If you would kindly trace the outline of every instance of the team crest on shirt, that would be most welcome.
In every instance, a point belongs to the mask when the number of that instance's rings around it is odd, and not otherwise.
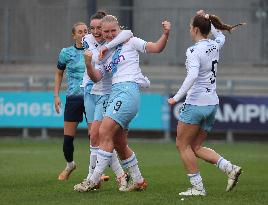
[[[89,47],[88,43],[85,41],[84,40],[82,44],[83,48],[84,49],[88,49]]]

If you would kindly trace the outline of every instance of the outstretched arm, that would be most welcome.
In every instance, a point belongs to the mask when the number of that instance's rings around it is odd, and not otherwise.
[[[133,34],[131,30],[122,30],[113,40],[105,45],[100,49],[99,56],[99,60],[102,60],[109,49],[113,48],[118,45],[122,43],[123,43],[128,40],[132,37],[133,37]]]
[[[92,64],[92,53],[90,51],[86,50],[84,53],[84,57],[87,70],[87,72],[92,81],[96,83],[97,82],[101,80],[103,76],[101,71],[94,68]]]
[[[122,43],[123,43],[128,40],[132,37],[133,37],[133,34],[131,30],[121,30],[119,34],[111,41],[104,46],[107,47],[109,49],[110,49]]]
[[[171,31],[171,23],[167,21],[163,21],[165,22],[162,22],[163,32],[162,36],[159,38],[157,42],[147,42],[146,47],[146,52],[149,53],[159,53],[163,51],[165,47],[168,40],[170,29]]]

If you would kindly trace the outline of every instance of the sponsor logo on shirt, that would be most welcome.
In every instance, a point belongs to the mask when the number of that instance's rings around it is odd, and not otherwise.
[[[125,60],[125,56],[124,55],[120,55],[116,58],[112,60],[114,61],[111,61],[108,65],[104,65],[104,69],[108,72],[112,72],[113,67],[117,65],[121,62]]]

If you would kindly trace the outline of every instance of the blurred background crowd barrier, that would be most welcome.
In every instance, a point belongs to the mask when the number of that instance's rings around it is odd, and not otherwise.
[[[220,16],[224,22],[234,24],[241,22],[246,22],[248,26],[239,29],[231,34],[227,34],[227,42],[222,52],[222,62],[225,64],[266,64],[268,59],[268,29],[267,25],[268,21],[267,13],[268,9],[268,4],[266,0],[238,0],[234,1],[230,0],[221,1],[205,0],[169,0],[165,1],[155,0],[148,0],[144,1],[134,0],[115,0],[111,1],[105,0],[24,0],[20,1],[12,0],[1,0],[0,11],[1,32],[0,39],[1,46],[0,51],[0,61],[7,63],[49,63],[54,63],[61,48],[71,43],[71,28],[74,23],[78,21],[83,21],[89,24],[89,18],[95,11],[100,9],[117,16],[122,26],[126,28],[132,29],[135,35],[147,40],[156,40],[161,33],[161,22],[166,19],[172,22],[172,32],[166,52],[156,57],[147,55],[142,58],[142,62],[148,64],[155,64],[174,65],[183,64],[185,60],[185,50],[192,43],[188,34],[190,19],[198,9],[203,8],[208,12]]]
[[[164,1],[156,0],[112,0],[24,0],[20,1],[12,0],[1,0],[0,11],[0,136],[10,135],[16,129],[22,129],[22,136],[28,136],[31,128],[41,129],[41,136],[47,137],[49,129],[62,129],[63,121],[62,116],[54,115],[52,91],[58,55],[61,48],[70,46],[72,42],[71,35],[71,28],[74,23],[81,21],[88,23],[91,15],[98,10],[103,10],[118,17],[121,25],[126,29],[131,29],[135,35],[145,40],[152,41],[157,40],[161,34],[161,22],[166,19],[172,22],[172,30],[168,44],[164,52],[156,55],[141,54],[141,65],[143,72],[151,79],[151,87],[143,91],[142,108],[132,125],[132,129],[139,131],[138,135],[149,136],[148,132],[153,132],[152,136],[160,136],[160,138],[169,139],[174,135],[174,128],[176,121],[176,106],[170,108],[166,102],[167,97],[176,92],[186,75],[184,64],[186,49],[193,44],[189,35],[189,21],[198,9],[203,9],[210,13],[218,15],[225,22],[231,24],[246,22],[246,26],[240,27],[230,34],[226,32],[226,42],[222,52],[217,76],[218,90],[222,103],[217,120],[214,133],[225,136],[229,141],[233,140],[234,133],[244,139],[255,138],[251,136],[263,136],[267,135],[268,102],[268,15],[268,1],[264,0],[226,0],[222,1],[206,0],[168,0]],[[81,125],[81,129],[85,130],[85,125]],[[158,120],[155,127],[154,120]],[[24,115],[27,109],[28,116]],[[247,137],[248,133],[251,137]]]

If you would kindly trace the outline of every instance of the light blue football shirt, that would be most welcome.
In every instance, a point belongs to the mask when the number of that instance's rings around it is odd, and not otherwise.
[[[84,49],[82,48],[78,48],[74,45],[67,48],[63,48],[60,53],[59,56],[58,61],[57,68],[61,70],[66,70],[67,84],[67,91],[66,95],[68,96],[73,95],[84,95],[83,90],[80,86],[83,80],[83,76],[85,71],[85,63],[83,53],[84,55]]]

